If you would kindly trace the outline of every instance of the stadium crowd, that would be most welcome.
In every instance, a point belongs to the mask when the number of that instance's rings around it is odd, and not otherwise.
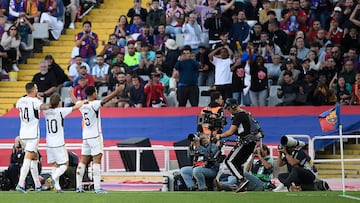
[[[339,102],[343,105],[357,105],[360,101],[359,45],[360,9],[359,1],[351,0],[330,1],[326,0],[289,0],[285,1],[253,0],[249,1],[221,0],[198,1],[186,0],[153,0],[147,3],[147,8],[143,8],[141,0],[134,0],[134,6],[128,10],[127,15],[121,14],[118,21],[114,25],[114,31],[100,53],[95,53],[99,43],[96,31],[91,29],[91,21],[83,22],[83,31],[76,35],[76,44],[73,51],[68,75],[51,74],[57,70],[55,60],[52,56],[46,56],[53,61],[40,74],[57,78],[52,83],[38,84],[40,96],[47,97],[63,87],[74,87],[73,95],[78,98],[85,98],[83,91],[87,85],[94,85],[99,89],[107,89],[102,95],[110,94],[118,84],[125,84],[125,88],[108,106],[127,107],[145,107],[186,106],[189,100],[190,106],[198,106],[201,95],[198,87],[207,86],[211,90],[219,90],[224,98],[235,97],[241,105],[267,106],[271,96],[271,91],[275,92],[274,97],[280,101],[275,105],[330,105]],[[12,2],[25,2],[25,0],[10,0],[10,7]],[[61,0],[47,0],[45,2],[58,2]],[[59,36],[52,32],[54,40]]]

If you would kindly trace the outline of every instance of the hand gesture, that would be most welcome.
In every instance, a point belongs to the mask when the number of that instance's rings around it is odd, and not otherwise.
[[[115,87],[115,91],[120,93],[122,91],[125,89],[125,84],[119,84]]]

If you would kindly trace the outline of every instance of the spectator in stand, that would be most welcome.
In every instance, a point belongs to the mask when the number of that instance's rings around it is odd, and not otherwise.
[[[41,61],[39,64],[39,66],[40,72],[35,74],[33,77],[32,82],[36,84],[38,88],[38,91],[37,96],[43,98],[44,103],[45,102],[47,97],[51,96],[56,90],[56,86],[57,86],[56,82],[56,78],[53,72],[49,72],[48,69],[48,65],[46,61]]]
[[[306,32],[306,38],[309,43],[312,43],[317,34],[317,33],[320,29],[321,28],[321,24],[319,20],[315,20],[315,22],[314,20],[311,26],[308,27],[310,27],[308,32]]]
[[[75,57],[75,63],[71,64],[69,68],[69,73],[68,75],[69,81],[65,82],[63,86],[66,87],[72,86],[76,85],[74,83],[75,78],[78,76],[78,71],[79,71],[81,66],[87,67],[86,68],[88,73],[91,73],[91,70],[87,63],[83,62],[82,56],[78,55],[76,56]]]
[[[182,27],[182,31],[184,34],[184,45],[189,45],[194,52],[197,53],[198,51],[198,47],[201,41],[201,37],[202,31],[200,26],[196,21],[196,13],[191,13],[190,15],[185,17],[185,21]]]
[[[117,37],[118,41],[117,40],[117,45],[120,47],[125,47],[126,45],[126,38],[129,34],[129,25],[127,19],[128,18],[124,15],[121,15],[114,29],[114,33]]]
[[[310,46],[310,50],[312,51],[308,52],[308,56],[312,54],[310,53],[313,53],[315,57],[314,58],[316,64],[319,63],[321,63],[325,61],[325,59],[326,53],[324,48],[322,48],[321,44],[318,42],[314,41]],[[319,66],[318,68],[315,68],[315,70],[319,70]]]
[[[116,57],[112,60],[111,64],[118,64],[125,68],[126,69],[122,71],[124,72],[128,72],[126,71],[130,69],[129,68],[127,64],[126,65],[124,61],[125,57],[125,53],[124,52],[121,52],[117,53]]]
[[[231,41],[231,46],[232,50],[238,50],[236,43],[240,43],[241,49],[244,50],[246,49],[247,43],[249,39],[250,31],[250,27],[247,21],[244,11],[239,11],[237,17],[237,22],[235,22],[231,28],[230,32],[229,37]]]
[[[325,75],[320,75],[318,81],[317,87],[315,89],[313,97],[314,101],[313,105],[317,106],[324,105],[332,105],[336,103],[337,101],[337,99],[333,91],[329,89],[329,85],[327,84],[327,80]]]
[[[88,82],[87,79],[84,75],[80,75],[78,78],[78,84],[74,87],[73,92],[73,94],[77,100],[82,101],[80,100],[84,100],[88,97],[87,96],[85,92],[85,90],[88,86]]]
[[[352,61],[354,66],[354,70],[357,72],[359,72],[360,70],[360,66],[359,55],[358,57],[356,48],[350,48],[347,52],[347,56],[344,60],[344,64],[347,61]]]
[[[272,63],[265,63],[264,65],[267,69],[268,74],[267,74],[269,85],[276,85],[280,76],[281,72],[281,68],[280,70],[281,65],[280,60],[281,60],[281,56],[277,54],[274,54],[272,57]]]
[[[181,53],[175,40],[171,39],[167,39],[165,43],[166,50],[165,61],[169,68],[169,72],[168,72],[165,70],[164,70],[167,75],[172,75],[173,69],[174,68],[176,63],[177,63],[178,59],[181,54]]]
[[[244,62],[243,58],[240,58],[240,56],[237,52],[235,55],[234,53],[234,61],[236,62],[231,65],[232,77],[232,98],[236,99],[237,102],[244,105],[244,103],[248,104],[250,102],[246,103],[245,98],[247,99],[248,98],[244,95],[246,71],[246,65],[248,64],[244,63]]]
[[[128,52],[124,57],[124,63],[130,68],[128,69],[135,70],[139,68],[140,59],[139,61],[140,55],[140,53],[135,51],[135,44],[133,42],[129,42],[128,45]]]
[[[317,87],[317,83],[314,76],[317,74],[316,71],[311,70],[307,72],[303,80],[299,81],[299,92],[297,96],[296,103],[300,105],[312,105],[314,104],[314,100],[313,96],[316,88]],[[299,95],[302,95],[303,100],[301,102],[299,99]]]
[[[286,69],[282,71],[278,80],[278,85],[283,85],[285,81],[284,80],[284,75],[286,71],[288,71],[292,72],[292,75],[291,75],[294,81],[297,82],[300,74],[300,71],[295,67],[295,63],[292,59],[288,58],[286,61]]]
[[[16,20],[16,25],[21,39],[21,43],[20,44],[21,48],[25,48],[28,44],[28,37],[35,29],[33,26],[26,17],[27,16],[23,15],[21,17]]]
[[[344,62],[343,56],[340,48],[341,47],[335,46],[331,48],[331,57],[335,60],[336,66],[335,64],[336,70],[339,73],[342,69]]]
[[[304,39],[304,45],[306,48],[310,47],[310,45],[305,37],[304,33],[301,31],[297,31],[295,37],[294,41],[292,45],[292,46],[296,46],[297,39],[300,38]]]
[[[350,19],[350,20],[357,28],[360,27],[360,20],[358,15],[359,9],[360,11],[360,6],[359,1],[358,3],[351,14]]]
[[[77,15],[78,9],[76,0],[62,0],[65,8],[66,10],[70,11],[70,20],[69,27],[67,28],[71,29],[75,29],[75,23]]]
[[[338,102],[342,105],[350,105],[350,101],[352,93],[352,85],[346,82],[344,77],[342,76],[338,76],[336,73],[335,75],[331,81],[330,80],[329,89],[330,90],[334,91],[335,94]]]
[[[140,34],[137,38],[137,41],[141,40],[142,42],[146,42],[148,45],[153,46],[154,44],[154,37],[152,33],[151,31],[150,33],[150,26],[146,24],[141,28],[141,32]]]
[[[336,64],[334,58],[330,57],[325,61],[325,62],[321,64],[321,67],[319,71],[319,75],[323,75],[326,77],[326,81],[328,84],[335,75],[338,72],[336,68]]]
[[[277,19],[276,14],[274,10],[270,10],[267,12],[267,16],[268,20],[263,24],[262,29],[263,31],[268,32],[269,32],[269,24],[272,23],[279,23]]]
[[[100,55],[103,55],[106,59],[106,63],[111,64],[112,61],[121,50],[117,43],[117,37],[115,33],[109,35],[109,39],[108,43],[105,44],[102,51],[101,50]],[[125,51],[125,49],[123,48],[124,50],[122,51]]]
[[[146,19],[148,14],[146,9],[142,7],[141,6],[141,0],[134,0],[134,6],[128,10],[127,17],[131,18],[130,19],[130,24],[132,24],[134,19],[135,14],[136,15],[139,15],[142,21],[142,22],[146,22]]]
[[[261,55],[263,57],[264,61],[264,63],[272,63],[272,59],[275,54],[278,55],[283,56],[283,55],[281,51],[280,47],[273,43],[275,42],[272,41],[268,41],[268,43],[266,43],[265,47],[259,50],[258,55]]]
[[[246,1],[244,6],[244,10],[247,18],[249,20],[253,20],[258,21],[259,19],[259,15],[258,17],[259,12],[261,9],[261,1],[257,0],[252,0],[250,1]]]
[[[320,21],[321,25],[321,27],[326,29],[328,26],[329,21],[327,20],[330,18],[330,14],[329,9],[331,7],[330,3],[331,5],[330,1],[316,0],[312,0],[311,3],[310,7],[311,11],[311,20],[316,21],[314,20]]]
[[[353,24],[350,19],[350,17],[356,6],[353,0],[344,0],[341,6],[341,3],[339,9],[340,10],[339,23],[344,29],[345,34],[347,34],[349,30],[353,25]]]
[[[191,49],[189,46],[185,46],[179,59],[177,63],[175,64],[174,68],[177,72],[178,70],[179,78],[177,92],[177,97],[180,107],[185,107],[189,99],[189,101],[191,106],[198,106],[199,100],[199,90],[198,86],[199,64],[197,61],[191,58]]]
[[[159,66],[166,75],[170,75],[169,74],[171,71],[169,67],[168,68],[168,64],[166,64],[164,60],[165,60],[165,58],[162,52],[161,51],[157,51],[156,54],[156,58],[153,65],[152,64],[150,68],[148,69],[152,71],[150,72],[153,72],[155,68],[155,66]]]
[[[154,72],[152,73],[151,74],[151,78],[148,82],[144,88],[144,91],[146,95],[146,107],[154,107],[154,108],[166,106],[166,99],[164,95],[165,91],[165,88],[161,82],[159,82],[160,76],[161,75],[155,72]]]
[[[129,94],[129,103],[131,107],[140,108],[145,106],[145,100],[146,96],[144,91],[144,87],[139,76],[135,75],[132,75],[132,86],[130,87]]]
[[[341,41],[341,46],[343,50],[345,53],[349,51],[349,49],[355,49],[355,50],[359,47],[360,47],[359,33],[356,27],[352,27],[349,29],[349,33],[345,34],[344,38]],[[360,68],[359,66],[356,67],[358,67]],[[356,69],[359,70],[360,70],[360,69]]]
[[[254,49],[251,44],[249,48],[248,47],[249,53],[249,61],[250,69],[251,81],[250,90],[249,94],[250,94],[251,105],[254,106],[266,106],[266,99],[268,95],[268,85],[267,70],[265,66],[264,65],[264,61],[262,57],[263,56],[255,56],[255,62],[253,57]]]
[[[55,76],[56,78],[57,88],[58,92],[62,87],[65,82],[69,80],[67,75],[66,75],[64,71],[55,61],[52,55],[46,55],[44,60],[47,62],[49,74],[50,73],[52,72]]]
[[[321,28],[317,31],[317,32],[316,36],[313,38],[313,42],[316,42],[321,43],[319,44],[323,47],[327,46],[325,45],[331,43],[326,37],[327,35],[327,31],[325,29]]]
[[[15,22],[16,20],[21,14],[25,14],[26,12],[26,0],[8,0],[8,9],[5,10],[8,10],[7,16],[7,20],[11,23]]]
[[[267,22],[269,21],[268,14],[269,11],[272,11],[271,7],[270,2],[269,0],[263,0],[262,2],[261,0],[263,10],[259,11],[259,22],[263,25]]]
[[[328,39],[332,41],[330,42],[336,46],[340,46],[341,42],[342,39],[344,34],[343,29],[342,30],[339,26],[338,20],[336,19],[332,19],[330,22],[330,27],[327,35],[327,39]]]
[[[230,40],[228,39],[229,37],[229,33],[227,32],[223,32],[222,34],[221,32],[219,39],[220,37],[220,42],[217,43],[211,46],[210,49],[214,50],[215,49],[219,47],[222,47],[226,45],[230,47],[231,43],[230,45]]]
[[[296,97],[299,91],[299,86],[295,82],[292,76],[292,72],[290,71],[285,71],[283,75],[284,83],[282,84],[280,89],[278,89],[277,93],[277,97],[283,101],[279,104],[277,105],[282,106],[294,106],[296,103]]]
[[[78,84],[79,76],[84,76],[86,77],[88,86],[95,86],[95,83],[94,78],[91,74],[87,72],[87,67],[83,65],[81,65],[78,71],[78,75],[75,79],[74,81],[74,85],[72,86],[76,86]]]
[[[299,74],[297,82],[304,80],[306,75],[310,70],[310,60],[306,58],[306,60],[305,58],[302,62],[299,71],[300,69],[300,74]]]
[[[279,29],[279,23],[277,22],[270,22],[268,25],[269,35],[269,39],[275,43],[280,49],[283,54],[288,54],[287,42],[287,38],[288,36],[284,31]]]
[[[169,92],[169,84],[170,78],[163,72],[161,67],[160,65],[156,65],[155,67],[154,65],[154,71],[152,72],[155,72],[159,74],[160,74],[160,76],[159,80],[163,85],[165,88],[165,96],[167,96]]]
[[[200,65],[199,72],[198,85],[201,86],[213,86],[215,81],[215,73],[213,64],[210,61],[208,56],[209,52],[206,46],[202,44],[200,44],[199,47],[199,51],[196,55],[196,59],[199,63]]]
[[[130,87],[130,86],[126,84],[126,74],[123,72],[121,72],[116,75],[117,82],[116,80],[116,86],[113,86],[113,89],[109,89],[107,94],[110,95],[118,85],[125,85],[125,88],[115,97],[106,104],[105,105],[105,106],[110,107],[115,107],[126,108],[130,107],[129,101]]]
[[[154,50],[157,51],[163,51],[161,52],[165,53],[165,43],[168,38],[169,40],[169,34],[168,36],[165,32],[165,24],[159,24],[157,27],[157,33],[154,37]]]
[[[115,85],[116,87],[117,80],[116,76],[121,72],[125,73],[127,70],[120,64],[119,64],[116,63],[111,65],[111,69],[109,69],[108,75],[108,79],[107,83],[108,89],[114,89]]]
[[[153,64],[154,64],[156,57],[155,52],[151,50],[150,45],[146,42],[141,42],[141,52],[139,58],[140,62],[139,64],[139,68],[135,70],[138,75],[148,75],[152,72],[151,69]]]
[[[55,40],[58,40],[62,32],[64,25],[64,18],[63,20],[65,9],[64,11],[64,6],[62,0],[50,0],[46,2],[44,10],[41,15],[40,19],[40,23],[48,23],[48,27],[50,32]]]
[[[96,58],[96,50],[98,47],[98,35],[91,30],[92,25],[90,21],[86,21],[82,24],[83,26],[83,31],[77,34],[75,39],[76,43],[76,46],[79,47],[79,54],[82,58],[84,62],[88,64],[91,69],[95,64]],[[91,72],[90,70],[87,72]]]
[[[352,86],[352,95],[350,103],[350,105],[359,105],[360,103],[360,73],[357,73],[355,77],[355,81],[353,85]]]
[[[16,72],[20,70],[19,69],[17,65],[17,61],[18,61],[21,55],[19,47],[20,45],[20,36],[18,32],[17,28],[15,25],[11,25],[7,31],[3,35],[1,39],[1,51],[3,51],[7,53],[6,62],[4,59],[3,62],[3,66],[6,66],[5,70],[8,72],[12,70]],[[6,65],[11,65],[11,69],[9,66]]]
[[[256,23],[252,28],[250,31],[250,39],[249,41],[253,43],[253,44],[257,49],[258,45],[259,47],[261,43],[260,37],[261,38],[262,29],[263,29],[261,24],[260,23]]]
[[[106,86],[107,84],[108,76],[109,66],[106,62],[105,64],[104,56],[102,55],[98,55],[96,59],[96,64],[92,69],[92,73],[91,73],[94,78],[95,83],[95,87],[99,88],[101,86]]]
[[[321,63],[316,57],[316,56],[315,52],[311,51],[308,54],[307,58],[305,58],[309,60],[310,70],[313,70],[318,71],[320,69]]]
[[[297,48],[295,47],[291,47],[289,50],[289,54],[287,58],[285,58],[285,61],[284,59],[281,67],[281,70],[285,70],[286,68],[287,59],[290,59],[295,62],[294,65],[295,68],[298,68],[300,65],[302,60],[298,59],[297,56]]]
[[[210,52],[208,56],[210,61],[214,66],[215,70],[215,89],[220,92],[221,92],[223,99],[225,100],[232,97],[232,74],[231,65],[233,62],[233,53],[229,46],[225,45],[226,46],[220,47]]]
[[[232,22],[226,16],[221,13],[220,8],[215,8],[217,9],[212,10],[212,15],[207,17],[207,18],[204,23],[204,27],[208,32],[209,43],[211,47],[212,45],[220,42],[220,35],[223,33],[228,33],[230,30],[232,26]]]
[[[296,55],[298,59],[303,60],[306,58],[310,50],[306,47],[305,46],[304,38],[303,37],[300,37],[296,38],[296,45],[297,51],[297,55]]]
[[[147,16],[146,20],[146,24],[150,25],[153,29],[152,31],[154,35],[158,33],[158,26],[162,24],[165,25],[166,23],[166,14],[164,10],[159,7],[159,0],[152,0],[151,4],[151,8]]]
[[[132,39],[135,40],[136,40],[138,35],[141,33],[141,29],[144,25],[144,23],[141,19],[140,15],[136,14],[135,14],[133,18],[133,23],[130,24],[129,29],[129,34],[130,34]]]
[[[169,34],[174,39],[176,34],[181,34],[182,30],[182,26],[184,22],[184,10],[180,7],[178,6],[179,0],[170,0],[169,2],[170,6],[171,7],[166,10],[166,34]]]
[[[344,78],[346,83],[350,83],[348,84],[353,85],[355,81],[355,76],[357,72],[354,69],[354,65],[352,61],[350,60],[349,60],[344,63],[344,66],[342,70],[339,75],[340,76]]]

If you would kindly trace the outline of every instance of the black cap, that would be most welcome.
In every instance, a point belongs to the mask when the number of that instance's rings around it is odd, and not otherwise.
[[[237,100],[233,98],[227,98],[225,102],[224,107],[226,110],[228,107],[232,107],[230,108],[235,109],[238,105]]]
[[[306,58],[307,59],[302,60],[302,64],[303,63],[307,62],[305,61],[310,62],[310,59]]]

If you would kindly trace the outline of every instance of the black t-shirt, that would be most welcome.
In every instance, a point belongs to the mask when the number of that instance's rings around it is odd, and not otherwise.
[[[238,136],[244,136],[250,134],[250,131],[251,127],[248,113],[245,112],[245,111],[241,111],[234,114],[233,113],[232,121],[232,125],[234,125],[238,127],[237,131],[234,134]]]
[[[40,92],[44,92],[52,87],[56,87],[57,85],[57,81],[55,76],[53,72],[47,72],[49,73],[43,74],[39,73],[35,74],[32,80],[32,82],[33,82],[37,85],[39,93]]]

